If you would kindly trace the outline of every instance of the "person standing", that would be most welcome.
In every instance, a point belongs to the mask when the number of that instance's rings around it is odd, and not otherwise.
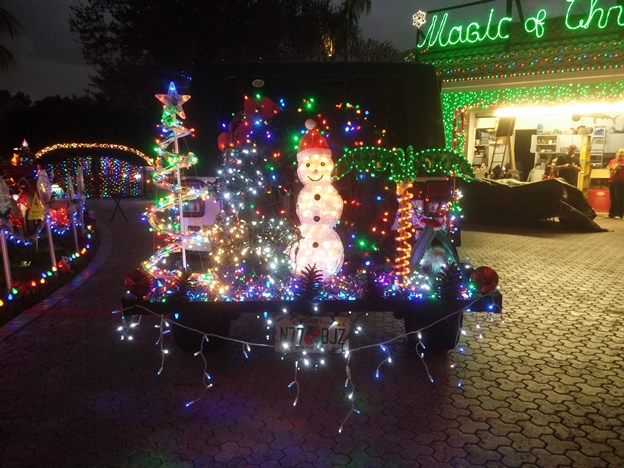
[[[607,166],[609,170],[609,185],[610,205],[608,218],[621,219],[624,215],[624,148],[619,148],[616,153],[616,157],[609,162]]]
[[[571,186],[577,187],[577,180],[578,174],[581,170],[579,157],[575,155],[576,145],[572,144],[568,148],[566,154],[559,156],[556,161],[554,168],[557,172],[559,177],[560,177],[567,181]]]

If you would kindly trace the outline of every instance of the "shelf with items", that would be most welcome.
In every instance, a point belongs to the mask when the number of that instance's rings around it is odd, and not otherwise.
[[[494,132],[494,128],[475,128],[475,138],[473,148],[473,157],[472,162],[473,166],[480,166],[483,164],[488,164],[490,149],[490,145],[493,140],[495,134]]]
[[[558,145],[558,135],[536,135],[532,137],[532,152],[536,153],[541,155],[545,153],[548,154],[556,153]]]
[[[530,151],[535,154],[534,165],[547,164],[560,155],[565,154],[569,145],[574,144],[577,146],[577,152],[581,142],[581,135],[557,134],[548,134],[544,135],[532,135]]]

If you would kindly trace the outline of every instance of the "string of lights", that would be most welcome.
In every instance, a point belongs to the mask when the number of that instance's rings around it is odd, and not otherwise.
[[[423,342],[423,333],[427,330],[450,318],[460,322],[465,313],[475,316],[474,329],[478,330],[479,334],[473,334],[475,340],[483,339],[482,326],[477,320],[477,312],[471,311],[471,306],[479,299],[475,300],[464,307],[445,314],[438,319],[419,329],[399,334],[381,342],[372,343],[349,349],[345,348],[336,353],[342,355],[346,359],[345,370],[346,377],[344,386],[347,390],[346,398],[350,405],[348,413],[339,426],[338,433],[342,432],[344,426],[352,413],[361,414],[356,405],[356,388],[350,366],[352,360],[355,355],[369,349],[377,348],[381,349],[382,357],[372,374],[376,380],[382,378],[381,369],[385,364],[392,365],[392,359],[390,345],[401,340],[406,340],[412,335],[417,336],[415,349],[422,361],[428,379],[432,384],[434,380],[425,360],[425,346]],[[148,315],[160,318],[160,323],[154,326],[159,330],[159,336],[156,344],[161,350],[161,364],[157,372],[159,376],[164,370],[165,356],[170,353],[164,345],[164,335],[169,334],[171,326],[177,326],[196,333],[202,336],[198,351],[193,355],[201,356],[204,364],[202,371],[202,379],[203,393],[197,398],[185,404],[187,407],[201,400],[208,390],[213,387],[213,378],[208,372],[208,364],[204,352],[204,343],[214,338],[242,345],[242,351],[246,359],[253,348],[275,348],[274,344],[251,342],[211,333],[165,319],[162,315],[144,306],[131,306],[142,310]],[[297,389],[293,402],[294,407],[300,402],[300,388],[298,380],[299,373],[303,368],[310,367],[318,368],[318,365],[314,366],[312,356],[305,352],[293,353],[294,359],[294,378],[286,387]],[[124,314],[129,308],[113,311],[113,314],[122,314],[122,324],[118,329],[121,340],[134,341],[133,331],[140,323],[142,315],[132,315],[129,320]],[[493,320],[492,313],[503,313],[493,304],[485,315],[486,319]],[[263,315],[267,329],[271,329],[275,325],[275,320],[265,313]],[[459,339],[453,355],[465,355],[465,344],[460,344]],[[324,365],[327,358],[325,353],[318,354],[319,364]],[[467,339],[468,335],[464,329],[459,328],[462,337]],[[457,361],[451,364],[451,368],[459,370]],[[463,379],[459,378],[457,384],[458,388],[463,386]],[[269,334],[265,337],[269,341]],[[485,297],[490,294],[480,296]]]
[[[153,159],[149,157],[142,152],[138,150],[124,145],[104,143],[60,143],[46,147],[35,153],[34,158],[36,160],[51,152],[64,149],[103,149],[114,150],[131,153],[143,159],[150,166],[154,166],[155,163]]]
[[[495,79],[515,77],[525,77],[582,72],[600,70],[617,70],[623,67],[624,63],[616,63],[622,59],[621,48],[624,41],[618,40],[612,40],[604,42],[595,41],[591,42],[582,42],[577,45],[563,46],[559,45],[541,48],[536,48],[504,53],[499,52],[481,53],[477,55],[465,54],[452,57],[427,59],[428,50],[423,51],[418,55],[421,62],[435,66],[438,74],[443,83],[453,83]],[[413,51],[406,56],[407,61],[415,60],[416,55]]]

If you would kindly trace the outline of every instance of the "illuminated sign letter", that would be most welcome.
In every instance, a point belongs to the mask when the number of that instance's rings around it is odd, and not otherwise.
[[[501,26],[502,26],[504,22],[511,22],[512,20],[512,18],[508,17],[504,17],[499,21],[498,28],[498,37],[502,39],[508,39],[510,34],[502,35],[501,30]]]
[[[477,22],[472,22],[465,28],[462,26],[453,26],[446,33],[445,29],[448,18],[448,13],[444,14],[438,26],[438,16],[434,15],[425,37],[421,42],[417,44],[417,48],[431,47],[437,44],[441,47],[451,46],[461,43],[476,43],[488,39],[493,41],[499,39],[507,39],[511,36],[503,31],[504,26],[512,21],[512,17],[502,17],[497,24],[494,20],[494,9],[490,9],[487,26],[483,27]]]
[[[475,43],[484,39],[484,37],[479,36],[479,24],[475,22],[471,22],[466,29],[466,41],[470,43]],[[473,29],[472,31],[470,30]]]
[[[462,33],[462,27],[460,26],[453,26],[449,32],[448,39],[448,44],[453,45],[457,44],[459,42],[463,42],[461,37]],[[456,33],[456,38],[452,38],[454,33]]]
[[[566,27],[572,30],[581,29],[588,29],[596,16],[597,20],[597,24],[598,28],[603,29],[608,25],[610,19],[613,14],[617,14],[616,22],[619,27],[624,26],[622,19],[623,9],[621,5],[616,5],[609,8],[607,12],[602,8],[597,6],[599,1],[600,0],[591,0],[589,11],[586,17],[579,19],[576,24],[571,24],[571,12],[577,0],[566,0],[569,4],[566,14],[565,21]]]

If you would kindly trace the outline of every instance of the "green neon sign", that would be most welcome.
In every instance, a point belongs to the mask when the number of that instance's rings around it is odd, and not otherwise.
[[[547,13],[545,9],[540,9],[536,16],[528,18],[525,22],[524,27],[526,32],[530,34],[535,34],[537,38],[541,38],[545,31],[545,20],[547,16]]]
[[[622,5],[611,6],[605,13],[605,9],[598,6],[599,0],[590,0],[590,5],[589,12],[580,19],[572,21],[570,17],[573,9],[579,2],[576,0],[565,0],[570,4],[568,7],[565,18],[565,24],[567,28],[571,30],[582,29],[588,29],[595,19],[599,29],[604,29],[608,24],[611,18],[616,15],[615,23],[620,27],[624,26],[624,15]]]
[[[472,44],[488,40],[494,41],[498,39],[505,39],[509,38],[509,34],[503,33],[504,24],[512,21],[512,17],[504,17],[499,20],[497,24],[493,21],[494,9],[490,9],[487,25],[484,30],[480,23],[474,22],[470,23],[464,30],[462,26],[453,26],[447,31],[445,30],[448,17],[448,13],[444,14],[438,26],[438,15],[434,15],[425,37],[417,46],[418,48],[431,47],[437,44],[442,47],[446,47],[450,45],[463,44],[468,43]]]
[[[472,22],[467,25],[448,26],[449,13],[444,13],[440,20],[438,14],[431,17],[425,38],[416,44],[418,49],[433,47],[446,47],[461,44],[473,44],[488,41],[505,40],[510,37],[509,26],[513,19],[511,16],[504,16],[498,20],[495,19],[495,11],[491,8],[486,24],[482,25],[478,22]],[[562,19],[566,27],[572,31],[578,30],[583,31],[593,27],[604,29],[609,26],[624,27],[624,6],[617,5],[606,8],[600,7],[600,0],[565,0],[568,5],[565,15]],[[545,35],[548,12],[543,7],[533,16],[529,16],[524,23],[524,32],[529,35],[533,35],[538,39]],[[579,11],[586,12],[579,15]]]

